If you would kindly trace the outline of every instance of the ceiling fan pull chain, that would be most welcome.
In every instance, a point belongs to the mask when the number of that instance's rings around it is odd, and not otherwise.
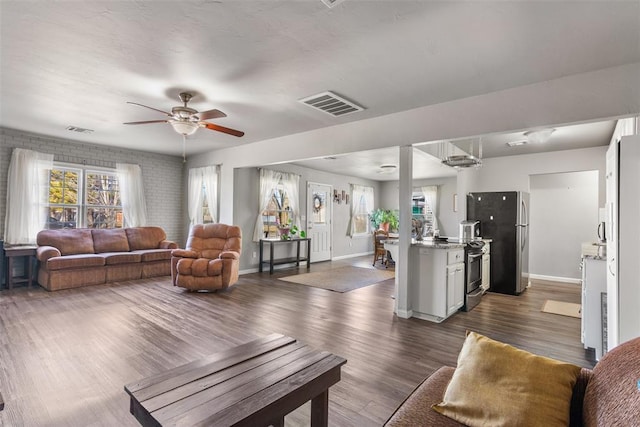
[[[187,135],[183,134],[183,163],[186,163],[186,136]]]

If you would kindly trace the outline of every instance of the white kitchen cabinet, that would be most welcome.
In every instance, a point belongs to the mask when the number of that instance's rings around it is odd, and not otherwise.
[[[594,348],[597,361],[602,357],[605,346],[603,342],[602,329],[602,293],[606,293],[607,285],[606,260],[592,257],[584,257],[582,267],[582,311],[581,315],[582,319],[582,341],[585,348]]]
[[[410,293],[413,316],[422,319],[439,323],[456,312],[464,303],[465,282],[464,267],[464,249],[457,247],[449,249],[445,248],[437,248],[419,247],[413,246],[410,252]]]
[[[490,243],[485,243],[485,247],[483,248],[482,265],[482,273],[481,288],[486,292],[490,287]]]
[[[464,270],[464,262],[446,266],[447,270],[447,317],[453,314],[461,308],[464,304],[465,279]]]

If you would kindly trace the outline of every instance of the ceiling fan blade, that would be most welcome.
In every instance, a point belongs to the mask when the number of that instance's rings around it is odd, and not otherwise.
[[[205,120],[219,118],[227,117],[227,115],[221,111],[216,109],[205,111],[194,114],[200,119],[198,120]]]
[[[146,121],[128,122],[122,124],[131,125],[147,124],[154,123],[166,123],[169,121],[167,120],[149,120],[151,121]]]
[[[206,122],[200,122],[208,129],[217,131],[229,134],[238,137],[242,137],[244,134],[244,132],[225,127]]]
[[[151,107],[141,104],[133,102],[129,102],[127,101],[128,104],[131,104],[136,105],[150,109],[164,114],[168,116],[172,117],[172,114],[165,111],[161,110]]]

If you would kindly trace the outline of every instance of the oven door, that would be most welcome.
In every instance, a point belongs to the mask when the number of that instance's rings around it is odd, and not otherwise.
[[[471,252],[467,254],[467,271],[466,292],[467,294],[473,292],[480,287],[482,279],[482,252],[473,253]]]

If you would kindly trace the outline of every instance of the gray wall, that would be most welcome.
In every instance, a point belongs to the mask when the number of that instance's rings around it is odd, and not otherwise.
[[[531,189],[530,236],[530,272],[539,275],[575,279],[580,279],[581,273],[578,267],[581,256],[581,243],[595,241],[597,236],[598,212],[598,171],[577,172],[548,174],[531,176],[530,185]]]
[[[170,240],[177,241],[182,247],[186,238],[182,225],[184,221],[182,210],[183,200],[183,190],[186,186],[183,180],[183,163],[180,157],[171,156],[104,146],[88,143],[53,138],[4,128],[0,128],[0,236],[3,236],[6,207],[7,181],[8,169],[13,148],[23,148],[41,152],[54,154],[55,161],[85,165],[115,168],[115,162],[140,164],[142,170],[147,206],[148,224],[162,227]]]
[[[441,236],[457,236],[459,222],[457,213],[453,211],[453,196],[457,190],[457,177],[447,177],[445,178],[421,179],[413,180],[413,184],[414,192],[419,190],[421,186],[430,186],[434,185],[438,186],[438,208],[436,213],[439,223],[439,232]],[[381,208],[399,209],[399,185],[398,181],[388,181],[381,184]]]
[[[256,167],[249,168],[238,168],[234,170],[234,178],[233,223],[241,227],[243,235],[243,246],[240,263],[240,270],[257,268],[259,260],[259,244],[252,241],[259,200],[259,172]],[[373,186],[376,205],[381,198],[380,183],[375,181],[323,172],[290,164],[264,166],[267,168],[280,171],[300,174],[300,204],[303,208],[302,212],[306,215],[306,192],[307,182],[312,182],[330,185],[335,189],[340,190],[350,191],[349,183]],[[373,249],[372,240],[370,236],[352,238],[347,235],[351,204],[338,204],[332,202],[333,217],[332,258],[348,257],[352,255],[371,253]],[[278,252],[275,256],[283,256]]]

